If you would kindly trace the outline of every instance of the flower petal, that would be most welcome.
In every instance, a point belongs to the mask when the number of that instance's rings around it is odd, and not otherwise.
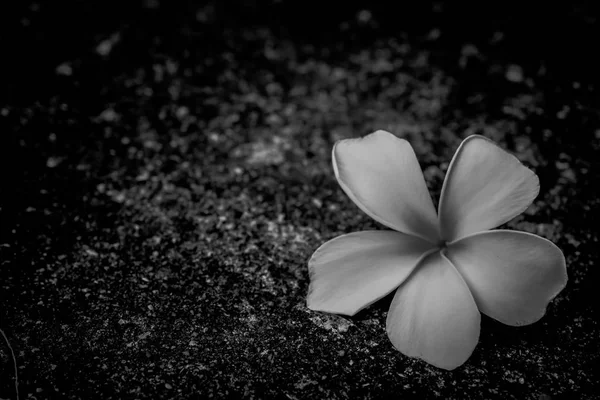
[[[405,355],[420,358],[440,368],[451,370],[463,364],[471,355],[478,341],[480,329],[480,314],[466,284],[450,262],[438,251],[428,256],[418,265],[413,274],[398,290],[392,302],[387,318],[387,329],[388,335],[394,346]]]
[[[363,231],[340,236],[327,242],[316,250],[309,262],[309,270],[311,281],[307,298],[307,307],[313,310],[349,315],[353,315],[386,295],[398,287],[412,271],[424,253],[432,248],[431,244],[419,238],[393,231]]]
[[[422,172],[413,150],[408,142],[385,131],[380,130],[362,138],[341,140],[336,143],[332,152],[333,166],[337,180],[342,188],[358,207],[373,219],[395,230],[417,236],[434,243],[438,242],[438,234],[436,212],[424,180]]]
[[[522,213],[532,203],[539,191],[539,180],[535,173],[527,168],[515,157],[502,149],[490,140],[478,135],[471,135],[462,142],[452,160],[442,188],[439,209],[440,230],[443,238],[449,242],[469,234],[494,228]]]
[[[447,255],[462,275],[469,287],[481,312],[507,325],[526,325],[537,321],[544,315],[547,304],[565,287],[567,280],[565,259],[560,249],[548,240],[532,234],[516,231],[496,230],[472,235],[449,245]]]

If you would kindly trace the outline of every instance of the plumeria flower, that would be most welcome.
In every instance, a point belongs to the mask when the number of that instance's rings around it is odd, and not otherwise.
[[[533,234],[509,230],[491,230],[519,215],[530,205],[539,192],[539,179],[515,157],[482,136],[471,135],[461,143],[450,164],[442,189],[437,215],[413,149],[407,141],[381,130],[362,138],[341,140],[335,144],[332,153],[335,176],[344,191],[361,210],[375,220],[393,230],[364,231],[342,235],[327,242],[316,250],[309,262],[310,282],[307,305],[312,310],[351,316],[397,289],[387,315],[386,328],[391,343],[405,355],[420,358],[437,367],[452,370],[467,361],[478,342],[480,330],[480,312],[508,325],[518,326],[534,323],[544,315],[548,303],[565,287],[567,280],[565,259],[560,249],[548,240]]]

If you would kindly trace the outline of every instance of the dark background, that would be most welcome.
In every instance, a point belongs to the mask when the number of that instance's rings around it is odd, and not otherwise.
[[[597,293],[600,121],[598,91],[599,16],[597,2],[556,2],[542,5],[528,2],[347,2],[335,9],[322,1],[256,1],[174,2],[147,0],[143,2],[92,1],[30,2],[0,6],[0,116],[2,183],[0,194],[0,324],[15,351],[22,398],[353,398],[412,397],[423,398],[598,398],[599,340]],[[448,373],[394,351],[384,332],[388,298],[350,319],[310,312],[304,302],[308,284],[307,259],[322,242],[343,233],[381,227],[358,211],[337,186],[329,160],[334,140],[366,134],[383,128],[412,142],[436,202],[448,163],[461,139],[475,132],[492,138],[540,175],[541,193],[532,207],[506,227],[535,233],[558,243],[567,258],[569,283],[539,323],[521,328],[508,327],[483,317],[480,345],[465,366]],[[0,398],[15,398],[12,359],[5,342],[0,347]]]

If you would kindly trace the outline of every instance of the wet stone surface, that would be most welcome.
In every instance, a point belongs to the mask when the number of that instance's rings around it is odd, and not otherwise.
[[[148,0],[128,10],[114,2],[26,3],[5,28],[16,39],[3,46],[5,69],[0,111],[4,155],[0,218],[0,323],[17,357],[20,398],[106,399],[129,398],[303,398],[599,399],[600,331],[597,306],[598,254],[600,119],[594,45],[598,36],[597,10],[583,5],[563,4],[538,10],[507,4],[463,9],[437,2],[418,5],[393,18],[383,5],[352,2],[337,12],[314,12],[317,2],[183,3],[179,6]],[[308,286],[307,259],[321,243],[340,234],[381,227],[359,211],[337,186],[331,166],[330,149],[337,139],[364,135],[378,129],[385,129],[412,143],[436,203],[450,158],[463,137],[477,133],[495,140],[539,175],[542,191],[532,206],[505,227],[538,234],[559,244],[567,259],[569,282],[539,323],[515,329],[482,316],[481,340],[469,362],[451,373],[396,352],[384,333],[389,296],[352,318],[310,312],[304,304]],[[15,399],[13,361],[7,344],[0,345],[0,399]],[[80,13],[79,19],[68,18],[66,10]]]

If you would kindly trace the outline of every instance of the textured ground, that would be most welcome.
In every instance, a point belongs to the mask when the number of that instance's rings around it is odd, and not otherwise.
[[[3,92],[0,96],[3,177],[0,199],[0,324],[15,352],[22,398],[105,399],[130,398],[366,398],[525,399],[600,398],[600,310],[595,304],[599,282],[598,257],[600,122],[596,52],[598,35],[597,12],[588,5],[561,4],[536,10],[509,3],[476,8],[424,3],[396,15],[378,4],[368,7],[355,1],[336,12],[319,11],[319,2],[213,2],[206,5],[149,1],[126,10],[116,2],[62,2],[58,5],[29,3],[3,24]],[[330,148],[337,139],[362,135],[383,128],[412,142],[431,191],[437,199],[448,163],[461,139],[474,132],[490,137],[512,152],[541,177],[541,193],[530,209],[507,226],[547,237],[564,249],[570,281],[539,323],[521,328],[508,327],[484,317],[479,345],[466,365],[448,373],[394,351],[384,332],[389,297],[350,319],[310,312],[304,304],[308,283],[307,260],[321,243],[340,234],[379,226],[355,207],[336,184],[330,162]],[[0,399],[15,399],[13,362],[8,345],[0,341]]]

